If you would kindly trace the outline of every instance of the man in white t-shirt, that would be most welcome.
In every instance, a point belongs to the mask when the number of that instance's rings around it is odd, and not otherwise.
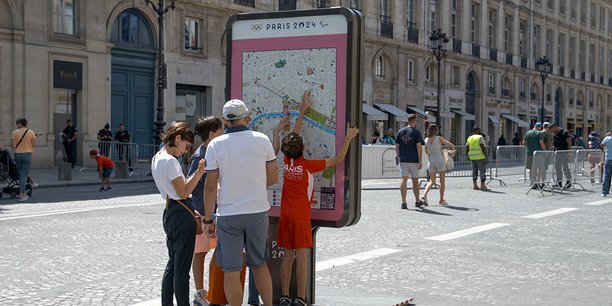
[[[216,203],[218,214],[216,228],[218,239],[216,261],[224,272],[224,289],[230,306],[242,305],[242,288],[239,275],[243,265],[243,256],[254,274],[256,284],[265,305],[272,305],[272,282],[266,262],[267,258],[267,241],[268,221],[267,212],[270,207],[267,195],[267,187],[278,182],[278,175],[275,154],[271,143],[265,134],[247,129],[250,112],[242,101],[235,99],[226,102],[223,108],[223,118],[227,129],[225,134],[213,139],[209,144],[205,155],[207,176],[205,184],[205,233],[210,236],[214,236],[215,226],[211,217]],[[243,255],[243,248],[246,252],[246,256]]]

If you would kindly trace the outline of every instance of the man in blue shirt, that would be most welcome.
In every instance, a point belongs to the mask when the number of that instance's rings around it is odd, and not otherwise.
[[[410,175],[412,182],[413,191],[415,198],[415,205],[418,209],[427,204],[421,201],[419,196],[420,188],[418,181],[419,171],[422,167],[422,145],[423,139],[420,131],[415,128],[417,123],[417,117],[414,113],[408,116],[408,125],[405,127],[399,130],[395,140],[397,157],[395,162],[399,164],[401,177],[400,191],[402,200],[401,209],[407,209],[406,197],[407,195],[407,180]]]
[[[606,136],[600,144],[600,148],[605,152],[602,156],[602,162],[604,165],[604,178],[602,188],[602,197],[606,197],[609,193],[610,189],[611,178],[612,172],[612,136]]]

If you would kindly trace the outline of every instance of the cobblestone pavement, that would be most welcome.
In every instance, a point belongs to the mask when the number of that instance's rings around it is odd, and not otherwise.
[[[390,305],[414,296],[416,305],[612,305],[612,230],[609,224],[612,219],[612,202],[599,205],[585,205],[602,199],[597,191],[598,186],[585,186],[587,191],[541,196],[535,192],[525,196],[527,186],[519,184],[502,187],[492,184],[492,192],[472,191],[469,178],[451,178],[447,185],[448,207],[430,204],[426,209],[401,210],[396,181],[370,181],[364,185],[362,196],[362,217],[358,225],[340,229],[322,228],[317,235],[317,262],[329,261],[363,252],[384,249],[396,250],[393,254],[341,263],[316,273],[316,304],[327,306],[358,305]],[[40,188],[30,202],[20,204],[13,199],[0,199],[0,305],[130,305],[148,301],[157,306],[166,254],[161,218],[163,203],[151,182],[117,185],[112,192],[98,192],[96,186]],[[426,239],[492,223],[506,226],[444,241]],[[569,208],[561,213],[542,217],[533,215],[561,208]],[[437,203],[437,189],[429,194],[430,203]]]

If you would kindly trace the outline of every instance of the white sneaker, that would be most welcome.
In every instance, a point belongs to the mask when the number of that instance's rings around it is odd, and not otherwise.
[[[22,196],[18,196],[18,201],[21,202],[27,201],[29,197],[28,195],[24,195]]]
[[[205,290],[200,290],[202,291],[196,291],[194,294],[193,306],[208,306],[209,304],[206,299],[207,295],[207,291]]]
[[[39,184],[34,182],[35,183],[32,183],[30,184],[31,188],[38,188],[39,186]]]

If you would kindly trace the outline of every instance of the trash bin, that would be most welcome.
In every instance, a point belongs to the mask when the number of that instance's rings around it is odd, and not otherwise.
[[[128,166],[127,161],[116,161],[115,164],[115,178],[127,178],[128,176]]]
[[[70,163],[63,162],[59,164],[58,179],[58,180],[63,181],[71,181],[72,179],[72,167],[71,163]]]

